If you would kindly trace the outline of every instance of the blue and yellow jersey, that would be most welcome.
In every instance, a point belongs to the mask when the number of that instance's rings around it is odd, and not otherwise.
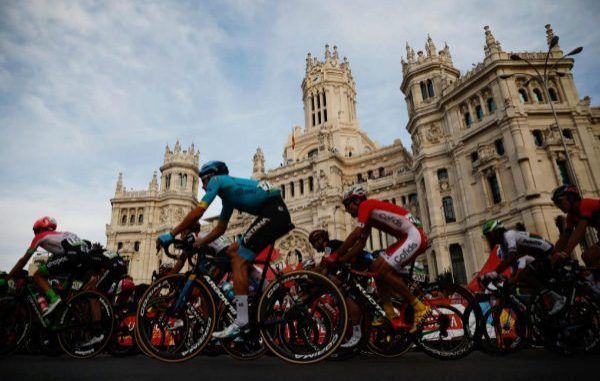
[[[256,215],[260,210],[265,201],[269,198],[280,195],[280,189],[271,187],[267,182],[250,179],[237,178],[227,175],[220,175],[212,177],[206,187],[206,192],[199,205],[206,209],[214,200],[216,196],[220,197],[223,205],[219,220],[226,222],[230,219],[234,209],[251,214]]]

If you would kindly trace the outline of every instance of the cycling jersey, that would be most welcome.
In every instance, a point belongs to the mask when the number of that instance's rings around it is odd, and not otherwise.
[[[251,179],[245,179],[232,177],[228,175],[218,175],[211,178],[206,187],[206,193],[199,204],[206,209],[214,200],[217,195],[221,198],[223,207],[218,220],[228,222],[232,214],[234,209],[251,214],[256,215],[260,212],[265,201],[271,197],[280,196],[280,190],[277,188],[273,188],[265,181],[259,181]]]
[[[595,228],[600,234],[600,200],[590,199],[580,199],[578,210],[568,213],[566,219],[566,229],[568,233],[573,230],[580,220],[584,219],[589,221],[589,225]]]
[[[83,241],[79,237],[72,233],[68,232],[46,231],[36,234],[28,249],[33,251],[40,247],[53,254],[65,254],[65,246],[62,245],[65,240],[68,244],[73,245],[81,244]]]
[[[214,250],[215,254],[219,254],[221,251],[225,250],[231,245],[232,241],[226,236],[222,235],[212,242],[207,245]],[[199,232],[196,236],[196,238],[202,238],[206,237],[209,233],[207,232]]]
[[[530,234],[529,232],[513,230],[507,230],[503,236],[502,250],[507,252],[516,251],[520,254],[530,254],[535,256],[552,253],[553,245],[540,237]]]
[[[404,272],[404,266],[424,251],[427,247],[427,240],[422,228],[421,222],[405,209],[392,203],[371,199],[367,199],[360,204],[358,211],[357,227],[371,226],[398,238],[398,242],[386,249],[382,256],[384,260],[399,272]]]

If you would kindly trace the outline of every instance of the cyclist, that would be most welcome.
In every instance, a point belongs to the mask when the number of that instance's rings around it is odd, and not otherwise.
[[[563,185],[558,187],[553,191],[552,198],[553,203],[562,211],[567,214],[566,219],[566,225],[555,245],[555,259],[568,258],[571,254],[573,250],[581,241],[585,237],[585,233],[588,226],[594,227],[600,239],[600,200],[592,199],[582,198],[577,187],[570,185]],[[596,242],[595,244],[586,249],[582,256],[584,263],[589,267],[600,267],[600,242]]]
[[[75,234],[68,232],[60,232],[56,231],[57,225],[56,220],[51,217],[45,216],[34,222],[33,229],[35,235],[29,247],[24,255],[15,265],[9,273],[8,278],[11,279],[25,266],[38,247],[41,247],[52,254],[46,263],[40,265],[33,277],[36,284],[48,299],[50,303],[43,313],[43,317],[50,315],[62,301],[61,299],[50,286],[47,279],[51,275],[65,275],[69,273],[79,264],[89,258],[83,258],[89,253],[91,246],[90,242],[79,239]]]
[[[267,182],[229,176],[229,171],[225,163],[218,161],[210,161],[201,167],[199,174],[206,192],[199,205],[188,214],[179,225],[170,232],[162,234],[157,238],[157,246],[168,246],[176,236],[197,222],[204,214],[209,205],[219,196],[223,205],[217,225],[204,237],[195,242],[198,247],[212,242],[224,234],[226,230],[234,209],[257,216],[255,220],[241,237],[229,247],[234,284],[236,312],[236,318],[233,324],[212,335],[216,338],[235,337],[240,333],[240,329],[248,324],[248,318],[249,266],[257,254],[278,238],[284,235],[292,229],[290,215],[278,188],[272,188]]]
[[[486,222],[481,230],[492,249],[499,244],[499,254],[501,261],[493,270],[485,274],[482,278],[495,279],[509,268],[511,268],[512,275],[510,279],[512,283],[522,282],[529,285],[539,291],[552,297],[553,301],[547,299],[547,303],[551,306],[549,314],[553,315],[565,306],[566,298],[552,291],[547,291],[538,276],[542,272],[548,271],[544,265],[551,255],[554,248],[551,243],[536,235],[523,230],[523,225],[520,230],[512,229],[506,229],[501,221],[493,219]]]
[[[375,272],[378,283],[378,289],[393,290],[401,294],[412,306],[414,310],[414,321],[410,331],[415,332],[418,327],[431,312],[430,308],[419,301],[410,291],[399,273],[404,273],[404,266],[412,261],[427,249],[427,239],[423,231],[421,223],[408,211],[401,207],[391,203],[367,198],[366,193],[362,187],[356,186],[348,190],[343,197],[343,203],[347,212],[357,220],[356,228],[352,231],[338,250],[330,256],[330,260],[349,261],[361,253],[369,236],[372,226],[397,238],[398,242],[388,248],[372,263],[371,270]]]
[[[336,240],[330,240],[328,231],[321,229],[313,230],[309,235],[309,241],[315,250],[324,253],[324,258],[328,258],[332,253],[339,249],[344,241]],[[362,332],[360,323],[361,317],[361,311],[359,306],[350,298],[345,298],[352,326],[352,337],[340,346],[346,349],[355,346],[360,340],[362,336]],[[366,251],[362,251],[352,262],[352,268],[361,271],[367,271],[374,260],[372,254]],[[325,266],[329,263],[327,259],[321,261],[318,269],[322,271],[325,270]]]

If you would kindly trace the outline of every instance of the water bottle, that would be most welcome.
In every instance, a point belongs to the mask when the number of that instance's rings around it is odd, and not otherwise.
[[[231,301],[234,299],[235,295],[235,293],[233,289],[233,285],[232,282],[226,281],[220,286],[221,290],[227,299]]]
[[[46,311],[48,307],[48,303],[46,299],[43,295],[39,295],[37,298],[37,301],[39,306],[42,313]]]

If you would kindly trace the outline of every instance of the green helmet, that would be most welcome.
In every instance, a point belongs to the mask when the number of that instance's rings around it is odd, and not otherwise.
[[[498,220],[488,220],[484,225],[482,231],[484,235],[491,232],[501,228],[503,228],[502,222]]]

